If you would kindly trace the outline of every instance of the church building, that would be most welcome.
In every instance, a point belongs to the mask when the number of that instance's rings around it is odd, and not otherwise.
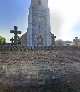
[[[27,36],[27,46],[33,46],[31,47],[36,46],[51,46],[52,42],[52,40],[51,35],[52,37],[50,26],[50,12],[48,6],[48,0],[31,0],[31,4],[29,10],[28,21]]]

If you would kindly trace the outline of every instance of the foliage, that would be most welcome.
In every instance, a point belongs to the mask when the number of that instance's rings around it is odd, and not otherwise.
[[[65,41],[61,40],[63,39],[59,39],[55,41],[55,45],[64,45]]]
[[[21,44],[21,40],[19,38],[17,41],[18,46],[19,45]]]
[[[0,36],[0,45],[2,45],[6,43],[6,39],[4,37]]]

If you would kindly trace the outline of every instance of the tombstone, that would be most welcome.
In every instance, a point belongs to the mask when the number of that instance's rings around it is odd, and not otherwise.
[[[14,26],[14,30],[11,30],[10,33],[14,33],[14,43],[16,46],[18,38],[18,34],[21,34],[21,31],[17,31],[18,29],[18,27],[16,26]]]
[[[56,35],[55,37],[53,33],[51,37],[52,39],[52,45],[56,44],[55,43],[55,41]]]
[[[75,46],[79,46],[80,39],[77,38],[79,37],[75,37],[75,39],[73,39],[73,41]]]
[[[14,44],[14,41],[13,36],[10,40],[12,45]]]

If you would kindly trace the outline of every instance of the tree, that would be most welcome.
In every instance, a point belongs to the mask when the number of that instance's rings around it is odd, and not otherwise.
[[[55,41],[55,45],[64,45],[65,42],[61,39],[59,39]]]
[[[2,45],[6,43],[6,39],[4,37],[0,36],[0,45]]]
[[[21,40],[19,38],[17,41],[18,46],[19,45],[21,44]]]

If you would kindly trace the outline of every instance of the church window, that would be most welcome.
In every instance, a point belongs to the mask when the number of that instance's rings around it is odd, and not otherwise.
[[[38,4],[41,5],[41,0],[38,0]]]

